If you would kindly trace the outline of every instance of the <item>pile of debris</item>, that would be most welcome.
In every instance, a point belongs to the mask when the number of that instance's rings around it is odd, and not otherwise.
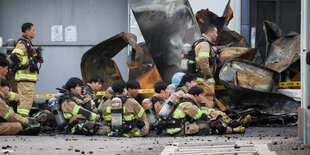
[[[279,88],[280,82],[287,81],[300,81],[300,57],[299,53],[300,47],[300,35],[294,32],[284,34],[281,30],[275,23],[268,21],[264,21],[264,30],[266,38],[266,51],[262,52],[258,52],[258,48],[250,48],[244,37],[236,32],[228,29],[227,26],[233,17],[233,13],[229,1],[221,18],[207,9],[203,9],[199,11],[194,15],[188,1],[184,0],[156,1],[152,0],[130,0],[129,3],[146,43],[137,43],[135,35],[130,33],[120,33],[100,43],[85,53],[82,58],[81,67],[83,80],[86,81],[91,77],[97,75],[100,71],[100,76],[106,81],[103,88],[106,89],[115,80],[122,78],[118,68],[112,58],[129,44],[132,48],[131,54],[127,57],[127,64],[129,68],[129,79],[136,79],[141,85],[141,89],[153,89],[154,84],[159,81],[164,81],[171,84],[171,78],[174,73],[181,71],[181,56],[182,46],[187,43],[191,44],[202,36],[200,30],[203,23],[210,23],[216,26],[218,30],[218,38],[215,45],[222,49],[219,55],[220,64],[215,76],[217,84],[222,84],[226,87],[226,91],[217,91],[216,97],[228,107],[232,110],[245,115],[250,114],[254,116],[253,123],[262,124],[279,123],[277,124],[286,125],[290,123],[296,124],[297,120],[297,110],[301,103],[291,97],[282,94],[293,94],[299,91],[298,89],[283,89]],[[259,57],[258,53],[265,53],[264,60]]]

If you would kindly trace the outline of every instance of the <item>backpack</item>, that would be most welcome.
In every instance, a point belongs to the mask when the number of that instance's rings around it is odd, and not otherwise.
[[[188,59],[187,64],[187,73],[196,74],[199,72],[196,68],[196,58],[195,49],[198,44],[202,42],[208,42],[210,45],[210,54],[211,52],[211,47],[215,45],[207,39],[205,38],[201,38],[197,40],[192,44],[191,49],[187,54],[184,54],[184,58]],[[212,65],[212,61],[214,64],[215,59],[214,57],[209,57],[209,61]]]

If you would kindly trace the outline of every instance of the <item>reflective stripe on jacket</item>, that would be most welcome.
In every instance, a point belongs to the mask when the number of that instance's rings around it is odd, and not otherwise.
[[[33,58],[31,57],[28,58],[28,54],[27,47],[23,44],[21,40],[19,40],[15,48],[12,52],[12,54],[16,54],[20,61],[19,64],[21,66],[26,67],[29,65],[29,61]],[[29,68],[28,69],[20,70],[17,71],[15,75],[15,80],[18,81],[29,81],[34,82],[38,81],[38,74],[36,71],[32,72],[31,72]],[[23,39],[27,39],[26,35],[23,32]],[[31,52],[30,50],[29,52]]]

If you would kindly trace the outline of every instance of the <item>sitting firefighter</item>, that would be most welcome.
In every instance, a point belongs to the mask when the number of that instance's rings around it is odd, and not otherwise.
[[[157,82],[154,86],[154,90],[155,92],[152,97],[151,99],[154,106],[156,117],[157,115],[157,119],[158,117],[159,119],[158,114],[162,108],[165,104],[168,99],[169,95],[168,87],[167,83],[163,82]]]
[[[207,115],[209,115],[213,118],[215,118],[220,115],[222,116],[223,121],[227,124],[232,127],[237,127],[241,125],[248,127],[250,123],[251,119],[251,117],[252,116],[248,115],[244,117],[241,116],[235,120],[233,120],[225,113],[220,110],[217,110],[213,108],[207,108],[209,107],[206,102],[203,102],[204,106],[203,107],[206,111],[207,113]],[[182,77],[180,84],[178,87],[178,91],[176,91],[180,94],[186,94],[191,87],[197,86],[196,80],[196,76],[192,74],[187,74]],[[202,107],[199,103],[196,105],[200,108]]]
[[[148,120],[143,108],[136,100],[125,95],[126,93],[126,83],[122,80],[118,80],[112,83],[112,88],[115,93],[114,99],[108,99],[103,106],[103,116],[104,120],[110,124],[106,130],[108,136],[114,136],[135,137],[146,136],[149,132],[149,128],[150,128]]]
[[[76,134],[93,134],[97,132],[92,129],[94,127],[95,123],[96,122],[100,120],[100,116],[97,114],[91,111],[92,110],[91,99],[81,96],[81,94],[83,83],[79,78],[73,77],[68,80],[65,85],[65,88],[67,91],[65,100],[61,103],[61,109],[65,118],[69,121],[68,126],[69,124],[69,129],[71,129],[71,133]],[[83,131],[82,133],[79,131]]]
[[[94,109],[94,111],[97,111],[97,108],[95,107],[98,107],[100,102],[98,101],[98,97],[96,96],[97,92],[101,90],[103,82],[104,82],[103,79],[98,76],[94,76],[96,77],[92,77],[89,81],[88,79],[87,85],[83,88],[83,95],[87,98],[91,99],[93,102],[91,103]]]
[[[138,97],[140,86],[139,82],[135,80],[128,80],[126,84],[126,95],[127,97],[132,98],[134,99]]]
[[[183,95],[187,94],[189,89],[195,86],[197,86],[196,77],[194,74],[190,74],[188,73],[184,75],[181,80],[179,86],[178,84],[177,91],[178,93],[183,96]]]
[[[203,90],[201,88],[197,87],[193,87],[189,90],[188,94],[183,95],[183,97],[173,109],[172,113],[168,118],[168,120],[166,126],[166,133],[170,135],[178,136],[187,135],[210,135],[209,119],[207,115],[203,113],[203,111],[198,108],[197,105],[198,104],[202,103],[204,99],[202,95],[203,94]]]
[[[13,107],[14,111],[17,112],[17,107],[19,103],[19,97],[17,93],[11,91],[5,96],[1,96],[8,102],[6,102],[9,106]],[[8,74],[9,62],[6,58],[5,56],[0,55],[0,76],[2,79],[6,79],[6,78]]]
[[[166,133],[180,136],[181,135],[197,135],[218,134],[241,133],[245,133],[245,127],[241,126],[234,128],[229,127],[223,120],[221,114],[217,117],[213,117],[203,109],[199,109],[197,105],[205,105],[204,100],[203,93],[203,89],[195,86],[188,91],[188,94],[185,94],[174,111],[167,125],[168,128]],[[173,126],[173,128],[169,128],[169,126]],[[174,122],[170,125],[169,122]]]
[[[4,102],[3,96],[7,96],[10,92],[10,86],[8,82],[4,79],[0,79],[1,81],[0,105],[0,135],[15,135],[21,133],[19,134],[32,135],[37,135],[40,131],[40,125],[36,120],[31,118],[27,118],[15,113],[13,110],[13,108],[8,106],[5,101]]]

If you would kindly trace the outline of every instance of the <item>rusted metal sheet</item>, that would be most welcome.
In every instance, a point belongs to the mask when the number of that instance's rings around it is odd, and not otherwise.
[[[225,24],[227,26],[232,18],[233,18],[233,11],[230,6],[230,0],[227,2],[227,4],[223,13],[222,17],[226,17]]]
[[[219,35],[217,40],[216,45],[220,46],[225,45],[231,43],[232,43],[231,47],[248,47],[247,43],[244,37],[238,33],[234,31],[227,29],[223,29]]]
[[[278,86],[280,81],[280,73],[261,65],[248,61],[240,59],[236,59],[227,61],[220,71],[219,76],[221,83],[227,87],[227,93],[234,108],[234,110],[240,111],[249,109],[250,108],[255,108],[255,109],[272,115],[277,114],[284,114],[295,113],[300,105],[301,104],[297,102],[291,98],[277,93]]]
[[[131,38],[130,41],[130,45],[132,46],[132,50],[130,54],[127,59],[127,63],[129,70],[129,79],[133,79],[137,80],[140,84],[141,89],[152,89],[154,88],[154,84],[160,81],[162,81],[161,77],[153,60],[150,53],[147,48],[145,44],[146,43],[141,43],[137,44],[135,38]]]
[[[201,34],[199,28],[195,19],[191,8],[187,0],[171,0],[167,1],[157,0],[129,0],[130,7],[133,13],[141,31],[144,38],[147,46],[151,54],[160,74],[162,78],[165,82],[171,83],[171,79],[172,75],[180,70],[181,60],[180,53],[182,49],[183,44],[187,43],[192,44],[196,40],[201,37]]]
[[[248,46],[244,37],[236,32],[228,29],[229,28],[224,27],[224,25],[227,25],[232,18],[232,11],[230,7],[228,1],[228,3],[222,17],[220,17],[211,11],[207,9],[202,9],[195,14],[196,19],[200,29],[202,25],[203,27],[203,23],[208,23],[216,26],[218,30],[218,37],[216,43],[217,47],[218,46],[226,45],[232,43],[232,45],[230,46],[237,47],[248,47]]]
[[[279,72],[281,72],[288,68],[290,65],[300,59],[300,35],[294,32],[292,32],[280,38],[273,42],[272,43],[269,49],[268,55],[265,64],[266,67],[270,68]]]
[[[222,30],[225,24],[226,18],[227,17],[220,17],[208,9],[202,9],[196,13],[195,16],[196,19],[199,27],[201,31],[201,27],[205,25],[203,24],[210,24],[215,25],[218,31],[218,35],[220,36]]]
[[[239,47],[227,47],[223,49],[223,50],[220,54],[220,63],[223,64],[227,61],[235,58],[239,58],[249,60],[253,60],[257,51],[257,48],[253,48]]]
[[[116,64],[112,59],[113,57],[128,45],[128,44],[132,46],[132,50],[131,54],[127,60],[127,64],[129,68],[129,79],[133,79],[137,80],[140,84],[142,89],[151,89],[157,81],[161,81],[161,76],[160,76],[151,56],[147,48],[144,44],[137,44],[135,35],[130,33],[120,33],[100,43],[89,50],[83,55],[81,63],[81,70],[84,83],[89,79],[94,76],[98,76],[104,79],[103,90],[107,89],[112,84],[114,80],[122,79],[120,72]]]
[[[263,60],[264,63],[268,55],[271,44],[276,40],[282,37],[284,33],[283,32],[276,23],[265,20],[263,22],[263,29],[265,36],[266,47],[265,56],[265,60]]]
[[[87,51],[82,57],[81,62],[81,70],[83,81],[85,82],[94,76],[98,76],[104,79],[103,90],[107,89],[111,85],[114,80],[122,79],[122,77],[118,68],[116,64],[112,59],[113,57],[128,45],[128,42],[127,37],[133,35],[133,34],[124,33],[120,33],[98,44],[92,48]]]
[[[231,60],[226,62],[223,66],[220,71],[219,76],[221,83],[228,87],[236,89],[245,90],[264,92],[268,93],[275,92],[278,87],[280,78],[280,74],[266,67],[256,64],[252,62],[240,59],[234,59],[236,60]]]

